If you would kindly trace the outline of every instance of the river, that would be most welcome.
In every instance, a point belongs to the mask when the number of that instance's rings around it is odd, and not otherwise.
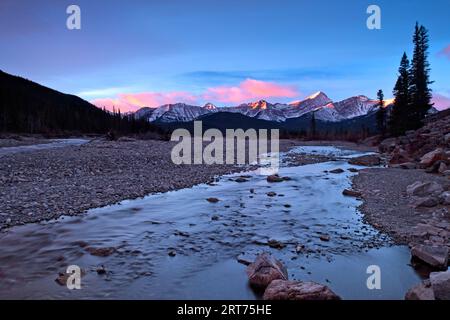
[[[0,233],[0,298],[42,299],[260,299],[248,286],[245,271],[246,266],[238,262],[237,257],[250,259],[260,252],[270,252],[287,266],[290,279],[311,280],[327,285],[344,299],[402,299],[407,289],[419,282],[420,278],[409,264],[410,255],[407,247],[394,245],[391,239],[363,222],[362,216],[357,208],[362,202],[358,199],[342,196],[342,190],[350,187],[350,177],[355,174],[347,170],[360,167],[348,165],[346,158],[356,155],[356,152],[330,147],[299,147],[291,151],[339,155],[339,160],[302,166],[282,166],[279,175],[290,177],[288,181],[270,183],[255,171],[224,176],[212,185],[203,184],[187,189],[147,196],[141,199],[123,201],[118,204],[95,209],[76,217],[63,217],[53,221],[14,227]],[[54,282],[59,272],[64,272],[68,265],[79,265],[84,271],[81,290],[71,290]],[[365,282],[370,275],[365,271],[372,264],[381,268],[381,289],[369,290]],[[92,256],[85,247],[114,248],[114,252],[106,257]],[[269,240],[276,240],[286,246],[280,250],[267,245]],[[243,174],[248,181],[240,183],[233,180]],[[328,171],[341,167],[345,171],[337,175]],[[97,275],[98,266],[104,266],[106,273]],[[212,197],[220,199],[216,204],[205,200]],[[275,196],[268,196],[267,192],[275,192]]]

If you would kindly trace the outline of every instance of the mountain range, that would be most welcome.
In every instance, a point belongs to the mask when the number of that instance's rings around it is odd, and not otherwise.
[[[342,101],[334,102],[324,93],[320,91],[303,100],[290,103],[289,104],[277,103],[272,104],[264,100],[227,107],[217,107],[211,103],[208,103],[203,106],[190,105],[183,103],[168,104],[155,108],[144,107],[135,112],[135,117],[141,119],[145,119],[150,122],[155,122],[164,124],[189,122],[203,117],[217,113],[237,113],[251,118],[273,122],[283,123],[290,119],[300,118],[313,112],[316,120],[327,122],[339,122],[370,114],[376,112],[379,108],[377,100],[372,100],[363,95],[351,97]]]

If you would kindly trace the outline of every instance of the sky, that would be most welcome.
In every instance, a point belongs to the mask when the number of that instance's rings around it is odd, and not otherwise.
[[[163,104],[181,102],[198,105],[210,102],[220,106],[228,106],[263,99],[272,102],[289,102],[302,99],[317,91],[323,91],[333,100],[338,101],[354,95],[364,95],[374,98],[378,89],[382,89],[387,97],[391,97],[400,59],[404,51],[412,57],[412,35],[416,20],[428,28],[430,36],[429,60],[432,68],[431,77],[435,105],[440,109],[450,106],[450,0],[444,0],[375,0],[317,1],[287,0],[132,0],[128,1],[84,0],[0,0],[0,35],[2,42],[0,53],[0,70],[24,77],[60,91],[77,95],[99,106],[120,108],[123,112],[136,110],[143,106],[156,107]],[[367,7],[373,3],[381,8],[381,30],[371,30],[366,27]],[[66,26],[67,6],[77,4],[81,10],[81,30],[69,30]]]

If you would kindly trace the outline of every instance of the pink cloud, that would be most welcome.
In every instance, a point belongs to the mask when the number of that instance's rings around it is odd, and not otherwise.
[[[203,99],[209,101],[227,103],[241,103],[259,99],[280,98],[292,98],[298,96],[299,93],[293,86],[276,84],[272,82],[268,82],[251,79],[247,79],[239,84],[239,86],[223,86],[208,88],[206,92],[203,96]]]
[[[450,108],[450,97],[435,93],[433,96],[432,102],[434,103],[434,107],[439,110],[443,110],[449,108]]]
[[[143,107],[157,107],[165,104],[178,103],[176,102],[194,103],[197,101],[197,97],[187,92],[169,92],[165,93],[151,92],[145,92],[141,93],[122,93],[117,95],[117,98],[96,99],[90,102],[100,108],[104,107],[109,110],[116,109],[120,109],[122,112],[135,111]]]
[[[439,53],[440,56],[443,56],[449,59],[450,59],[450,46],[449,44],[446,48],[442,49]]]
[[[157,107],[166,104],[181,102],[191,104],[197,104],[201,101],[208,101],[214,103],[227,103],[234,104],[248,102],[261,99],[278,98],[291,98],[299,96],[299,92],[292,86],[250,79],[246,79],[237,86],[222,86],[207,88],[205,92],[197,95],[181,91],[163,93],[159,92],[127,93],[119,93],[116,98],[109,98],[92,100],[91,103],[100,108],[104,107],[109,110],[118,109],[122,112],[135,111],[143,107]]]

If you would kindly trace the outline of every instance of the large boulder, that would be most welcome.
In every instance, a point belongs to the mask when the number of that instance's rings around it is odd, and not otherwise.
[[[437,206],[439,203],[439,199],[436,197],[421,197],[413,199],[413,203],[414,207],[417,208],[424,207],[429,208]]]
[[[419,284],[409,289],[405,296],[405,300],[435,300],[434,293],[431,287],[431,283],[428,281],[424,281]]]
[[[283,264],[279,261],[269,254],[265,253],[258,255],[253,263],[248,266],[246,271],[248,276],[250,285],[255,288],[260,289],[264,289],[274,280],[288,280],[288,275],[287,270]]]
[[[434,293],[435,298],[438,300],[450,300],[450,271],[447,271],[443,272],[432,272],[430,275],[430,279],[431,287]]]
[[[434,268],[444,270],[447,268],[448,259],[449,255],[449,250],[447,246],[434,246],[417,244],[411,249],[411,253],[412,257],[417,259],[425,263]]]
[[[395,149],[396,145],[396,138],[390,138],[383,140],[379,145],[379,151],[383,153],[388,153],[392,152]]]
[[[326,286],[313,282],[288,281],[284,280],[273,280],[267,288],[264,293],[263,299],[266,300],[340,300],[340,297],[337,295],[330,289]]]
[[[408,186],[407,187],[407,194],[411,196],[423,197],[440,195],[443,191],[443,187],[439,184],[435,182],[427,182],[417,181],[412,184]]]
[[[390,164],[398,164],[412,162],[413,159],[411,159],[410,155],[403,149],[397,146],[391,154],[389,161]]]
[[[348,163],[353,165],[368,166],[376,166],[381,164],[381,158],[377,155],[366,155],[364,156],[363,156],[352,158],[348,161]]]
[[[445,154],[441,148],[437,148],[437,149],[427,153],[421,157],[420,161],[420,165],[425,168],[429,167],[439,160],[444,160],[445,158]]]

